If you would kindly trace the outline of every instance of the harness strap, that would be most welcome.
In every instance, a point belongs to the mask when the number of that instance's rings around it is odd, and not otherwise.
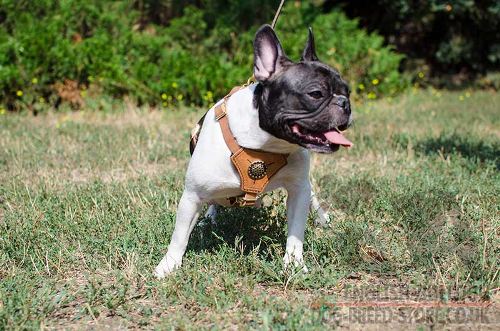
[[[243,196],[228,198],[230,205],[247,206],[251,206],[255,205],[258,195],[263,192],[271,177],[287,164],[287,160],[288,154],[272,153],[244,148],[239,145],[231,131],[227,115],[226,103],[228,98],[245,86],[238,86],[233,89],[214,110],[216,119],[219,123],[223,136],[225,142],[231,152],[231,161],[239,173],[241,182],[240,186],[242,191],[245,192]]]
[[[226,113],[226,99],[219,105],[215,108],[215,112],[216,120],[219,122],[224,139],[226,143],[232,154],[236,154],[241,148],[234,137],[229,126],[229,122]]]

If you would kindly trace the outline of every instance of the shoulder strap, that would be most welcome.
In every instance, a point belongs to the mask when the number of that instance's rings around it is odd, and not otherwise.
[[[241,148],[234,137],[230,129],[228,120],[227,115],[226,107],[226,103],[229,97],[238,91],[243,87],[241,86],[236,86],[231,90],[229,94],[225,96],[222,103],[215,108],[215,112],[216,120],[219,122],[224,139],[232,154],[237,153]]]
[[[226,100],[219,105],[215,109],[216,120],[219,122],[224,139],[226,143],[232,154],[237,153],[241,148],[234,137],[229,126],[228,119],[226,115]]]

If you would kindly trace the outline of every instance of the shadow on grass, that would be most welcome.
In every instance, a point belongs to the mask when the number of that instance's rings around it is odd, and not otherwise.
[[[450,134],[442,134],[438,137],[434,137],[422,140],[416,143],[415,148],[416,151],[427,155],[440,154],[446,157],[450,155],[459,155],[468,160],[477,163],[493,163],[497,169],[500,169],[500,144],[490,140],[483,140],[477,137],[469,137],[464,135],[460,135],[456,133]]]
[[[448,265],[450,272],[465,272],[475,279],[481,279],[484,275],[485,266],[480,265],[482,234],[474,222],[474,208],[470,209],[456,198],[459,193],[454,178],[444,175],[434,176],[432,181],[425,180],[430,173],[417,173],[410,176],[401,176],[394,180],[365,176],[342,178],[330,173],[319,180],[322,192],[333,209],[338,211],[341,216],[339,220],[333,219],[330,232],[324,239],[313,238],[316,256],[320,261],[324,255],[327,261],[335,261],[339,267],[354,270],[388,272],[397,274],[402,271],[425,270],[432,274],[436,264],[454,261],[453,265]]]
[[[274,246],[283,246],[286,240],[286,220],[284,209],[280,207],[246,208],[228,208],[218,207],[218,212],[216,223],[212,224],[209,219],[201,217],[200,221],[193,231],[191,239],[189,242],[188,250],[192,250],[197,252],[204,251],[217,251],[221,244],[225,243],[231,246],[238,242],[238,246],[243,247],[243,251],[247,254],[258,247],[259,253],[266,255],[270,254]]]

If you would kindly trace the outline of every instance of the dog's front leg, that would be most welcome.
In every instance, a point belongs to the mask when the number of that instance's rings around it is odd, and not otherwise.
[[[308,181],[301,184],[287,187],[288,194],[287,203],[287,210],[288,232],[284,262],[285,267],[292,263],[296,266],[302,266],[304,272],[307,272],[307,268],[304,264],[303,259],[303,244],[305,227],[309,210],[311,195],[311,188]]]
[[[168,250],[164,257],[155,269],[154,273],[158,278],[162,278],[182,265],[182,258],[185,252],[188,243],[189,237],[198,219],[202,203],[201,199],[194,193],[184,191],[179,203],[176,219],[175,227]]]

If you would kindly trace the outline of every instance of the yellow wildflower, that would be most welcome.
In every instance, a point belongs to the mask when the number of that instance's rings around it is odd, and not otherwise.
[[[202,98],[205,100],[209,102],[212,102],[213,100],[213,93],[211,91],[207,91],[204,97]]]
[[[183,100],[183,96],[184,95],[180,94],[178,95],[177,96],[177,100],[182,101]]]
[[[462,95],[460,95],[459,98],[460,101],[464,101],[464,96]]]
[[[18,90],[16,93],[16,94],[18,97],[22,97],[23,95],[24,94],[22,90]]]
[[[422,79],[423,77],[424,79],[424,73],[423,72],[419,72],[418,75],[418,77]]]
[[[361,82],[358,86],[359,90],[364,90],[365,88],[364,84],[362,83]]]
[[[32,84],[37,84],[38,83],[38,79],[35,77],[31,80]]]
[[[379,79],[376,79],[376,78],[372,80],[372,84],[374,85],[378,85],[379,83]]]
[[[466,92],[465,95],[468,99],[469,98],[471,97],[471,93],[470,92]]]
[[[327,55],[331,56],[332,55],[336,53],[336,48],[331,48],[327,51]]]
[[[162,93],[161,96],[161,97],[163,100],[167,100],[168,97],[166,93]]]
[[[178,84],[175,82],[172,83],[172,88],[176,89],[177,87],[178,89]]]
[[[6,112],[4,108],[0,108],[0,115],[4,115]]]
[[[369,92],[367,96],[369,100],[370,99],[376,99],[377,97],[377,95],[373,92]]]

